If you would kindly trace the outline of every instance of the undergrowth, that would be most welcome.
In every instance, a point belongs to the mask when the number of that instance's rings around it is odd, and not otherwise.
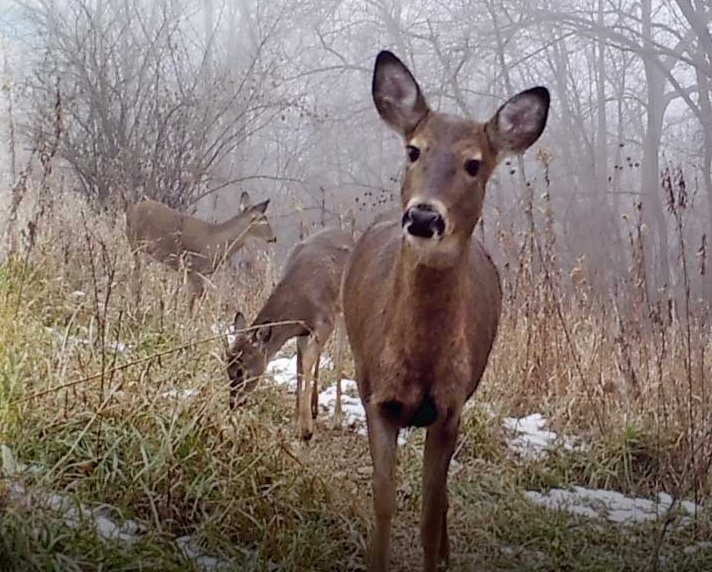
[[[230,414],[227,407],[227,378],[223,364],[224,330],[237,306],[253,317],[270,291],[271,279],[254,275],[246,287],[219,271],[196,316],[189,316],[180,274],[151,263],[144,272],[140,304],[130,290],[131,255],[120,222],[109,216],[81,215],[83,205],[62,203],[29,245],[0,264],[0,439],[28,469],[5,472],[0,489],[0,570],[193,569],[198,564],[185,558],[174,540],[189,535],[206,553],[231,562],[236,570],[360,570],[371,522],[370,459],[366,440],[351,430],[335,431],[322,419],[312,442],[305,446],[294,437],[292,396],[267,382],[261,384],[244,407]],[[450,483],[453,569],[552,570],[708,570],[712,551],[695,543],[710,537],[709,508],[696,515],[693,526],[679,527],[660,522],[631,526],[623,533],[618,525],[536,507],[524,497],[524,490],[584,485],[651,497],[661,491],[706,503],[711,491],[709,468],[712,445],[706,393],[709,326],[691,314],[682,319],[661,320],[652,301],[645,312],[623,312],[624,298],[610,304],[582,281],[572,290],[559,271],[545,234],[532,237],[519,266],[502,273],[508,297],[495,350],[473,408],[466,410]],[[400,450],[398,512],[394,528],[394,563],[399,571],[416,569],[419,561],[418,524],[423,433],[417,430]],[[502,417],[541,411],[559,432],[579,436],[585,448],[558,448],[541,459],[522,459],[510,450]],[[90,521],[71,526],[60,512],[42,506],[41,496],[55,492],[90,507],[106,506],[115,522],[136,521],[143,527],[133,543],[100,539]],[[28,504],[29,490],[41,495]]]

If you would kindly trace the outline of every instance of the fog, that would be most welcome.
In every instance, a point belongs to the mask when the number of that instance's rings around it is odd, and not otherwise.
[[[651,296],[683,288],[682,256],[694,298],[712,299],[707,254],[712,228],[712,10],[706,0],[462,0],[414,3],[385,0],[322,2],[316,0],[222,1],[138,0],[43,0],[3,4],[0,24],[3,36],[2,139],[3,192],[8,195],[23,171],[49,154],[56,160],[64,192],[81,192],[96,209],[112,208],[146,195],[207,219],[224,220],[236,211],[241,190],[249,190],[256,199],[271,198],[270,213],[279,238],[278,254],[282,256],[298,237],[300,222],[314,227],[345,222],[352,212],[360,230],[378,213],[397,203],[404,154],[400,138],[381,123],[371,101],[370,85],[373,62],[379,49],[391,49],[414,71],[432,107],[485,121],[506,98],[529,86],[546,85],[553,95],[547,131],[526,156],[501,165],[489,185],[481,233],[502,268],[514,266],[529,242],[550,232],[561,272],[582,275],[603,294],[631,276],[631,266],[642,264]]]

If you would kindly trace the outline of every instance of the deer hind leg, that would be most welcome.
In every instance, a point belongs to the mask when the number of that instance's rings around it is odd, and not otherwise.
[[[321,352],[319,351],[316,356],[316,360],[314,366],[314,371],[312,380],[311,397],[311,416],[314,421],[318,416],[318,390],[319,368],[320,364]]]
[[[132,294],[136,309],[140,308],[141,296],[141,256],[138,249],[134,249],[132,255],[133,259],[131,284]]]
[[[448,508],[447,485],[448,468],[455,449],[459,427],[459,414],[442,420],[428,428],[427,432],[424,455],[423,484],[423,495],[420,530],[424,554],[424,571],[429,572],[436,571],[439,561],[447,566],[449,562],[449,541],[447,529],[447,512]]]
[[[395,508],[395,471],[397,463],[397,438],[399,431],[398,427],[387,420],[370,404],[365,404],[370,451],[373,465],[373,500],[376,520],[371,542],[368,568],[370,572],[387,572],[390,567],[390,540],[392,519]]]
[[[344,346],[344,341],[345,335],[343,322],[340,318],[337,324],[336,339],[335,373],[336,375],[336,400],[332,422],[333,428],[341,428],[343,424],[342,395],[343,362]]]
[[[189,271],[188,270],[187,277],[189,292],[189,312],[192,316],[196,300],[201,299],[204,291],[204,283],[202,278],[199,274]]]
[[[314,334],[297,337],[297,426],[298,432],[301,438],[306,441],[312,438],[314,427],[314,421],[311,414],[311,402],[308,396],[311,379],[316,385],[316,379],[313,373],[315,365],[319,358],[320,352],[320,346],[317,338]]]

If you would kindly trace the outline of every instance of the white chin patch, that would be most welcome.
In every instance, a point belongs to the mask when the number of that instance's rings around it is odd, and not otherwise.
[[[429,238],[418,237],[410,234],[404,226],[403,230],[404,236],[408,244],[416,250],[424,251],[431,250],[439,244],[441,239],[441,235],[434,235]]]

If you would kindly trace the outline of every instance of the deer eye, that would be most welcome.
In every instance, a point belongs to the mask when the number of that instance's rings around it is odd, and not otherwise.
[[[412,145],[407,145],[406,148],[407,153],[410,161],[413,162],[417,161],[420,155],[420,150],[419,148]]]
[[[467,172],[470,176],[474,177],[478,174],[480,166],[480,161],[476,159],[471,159],[466,161],[464,167]]]

